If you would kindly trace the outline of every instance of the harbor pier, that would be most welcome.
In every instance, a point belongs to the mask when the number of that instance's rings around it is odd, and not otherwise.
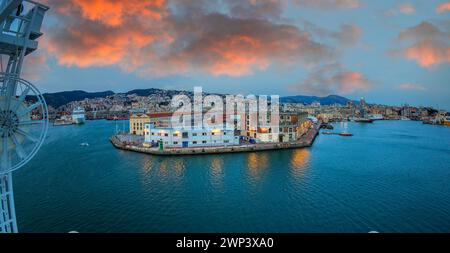
[[[311,129],[296,141],[288,142],[263,143],[236,145],[201,147],[173,148],[166,148],[162,149],[155,147],[145,147],[142,143],[135,141],[133,142],[123,141],[128,138],[124,135],[113,135],[110,139],[113,146],[119,149],[124,150],[155,155],[161,155],[165,156],[176,155],[190,155],[213,154],[234,153],[263,151],[287,149],[292,149],[310,147],[314,141],[319,132],[320,124],[315,124]]]

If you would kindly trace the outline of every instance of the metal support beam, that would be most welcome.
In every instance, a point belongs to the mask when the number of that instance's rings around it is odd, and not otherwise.
[[[15,213],[14,198],[13,194],[12,177],[12,173],[7,173],[9,174],[4,174],[0,175],[0,233],[18,233],[16,218]]]
[[[0,23],[1,23],[6,20],[6,19],[14,10],[18,8],[18,7],[22,2],[24,0],[0,0]]]

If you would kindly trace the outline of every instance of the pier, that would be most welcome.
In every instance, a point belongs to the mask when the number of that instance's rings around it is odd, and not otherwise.
[[[143,143],[123,141],[123,139],[128,137],[120,135],[115,135],[110,138],[110,140],[113,146],[119,149],[155,155],[162,155],[166,156],[175,155],[190,155],[213,154],[234,153],[263,151],[287,149],[292,149],[310,147],[314,141],[319,132],[320,124],[316,124],[304,135],[299,140],[292,142],[261,143],[253,144],[222,146],[200,147],[176,148],[169,148],[161,149],[153,147],[145,147],[141,144]]]

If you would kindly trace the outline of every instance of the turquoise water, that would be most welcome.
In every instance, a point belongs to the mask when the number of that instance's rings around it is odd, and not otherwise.
[[[305,149],[236,154],[178,157],[159,157],[117,150],[107,140],[116,128],[116,122],[91,121],[82,126],[51,127],[45,144],[33,161],[14,174],[15,193],[19,230],[23,232],[67,232],[73,230],[81,232],[367,232],[373,230],[384,232],[450,232],[450,127],[424,125],[419,122],[403,121],[380,121],[370,124],[348,123],[348,129],[354,137],[319,135],[312,148]],[[91,146],[80,146],[87,141]],[[338,132],[341,124],[335,124]]]

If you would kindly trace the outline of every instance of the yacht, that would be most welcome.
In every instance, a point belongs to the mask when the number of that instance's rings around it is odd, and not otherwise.
[[[72,120],[74,124],[84,124],[85,122],[85,109],[81,107],[77,107],[77,108],[73,110],[72,116]]]

